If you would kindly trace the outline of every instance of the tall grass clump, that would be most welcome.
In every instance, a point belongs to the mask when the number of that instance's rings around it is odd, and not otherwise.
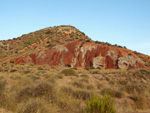
[[[84,110],[85,113],[116,113],[116,111],[114,107],[114,99],[109,96],[110,95],[105,94],[103,98],[95,97],[97,96],[90,97],[90,99],[86,102],[86,106]]]

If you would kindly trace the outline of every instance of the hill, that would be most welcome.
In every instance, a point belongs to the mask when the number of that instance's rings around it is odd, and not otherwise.
[[[20,64],[25,63],[41,65],[47,64],[51,66],[57,65],[61,66],[78,67],[90,68],[90,67],[94,68],[105,69],[118,69],[139,68],[149,68],[150,66],[150,56],[145,55],[131,50],[126,49],[126,47],[124,47],[116,45],[110,45],[112,44],[97,41],[93,41],[87,36],[82,32],[72,26],[68,26],[62,25],[63,26],[58,26],[46,28],[44,29],[27,34],[23,35],[20,37],[12,39],[13,40],[0,41],[0,61],[3,63],[13,63]]]
[[[13,113],[97,113],[103,113],[102,111],[109,113],[150,113],[150,57],[146,55],[133,51],[121,46],[97,41],[93,41],[81,31],[72,26],[55,26],[57,27],[52,27],[33,32],[11,40],[0,41],[0,112]]]

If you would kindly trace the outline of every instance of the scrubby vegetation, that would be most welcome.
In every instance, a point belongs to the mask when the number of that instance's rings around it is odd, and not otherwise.
[[[85,109],[85,113],[116,113],[116,111],[114,107],[114,102],[113,97],[112,99],[109,95],[105,94],[103,98],[96,97],[94,96],[89,99],[86,103],[87,105]]]
[[[0,41],[0,53],[1,51],[0,57],[0,61],[4,58],[8,56],[12,56],[12,57],[20,55],[20,56],[25,54],[33,52],[33,50],[38,50],[42,48],[51,48],[55,46],[55,45],[59,43],[60,44],[64,44],[69,41],[79,40],[86,41],[90,42],[92,40],[82,32],[75,28],[76,27],[65,25],[61,25],[63,26],[56,26],[43,29],[27,34],[25,34],[17,38],[15,38],[11,40],[4,41]]]
[[[94,41],[96,42],[94,43],[105,45],[113,47],[125,48],[126,49],[128,48],[126,46],[122,46],[115,44],[114,45],[107,42]]]
[[[57,66],[50,67],[46,65],[40,66],[29,64],[16,65],[12,63],[13,64],[4,64],[0,65],[0,109],[8,110],[13,113],[93,113],[97,112],[106,113],[106,112],[111,113],[132,112],[140,110],[144,110],[149,112],[149,108],[150,104],[149,102],[150,96],[150,91],[149,84],[150,86],[149,70],[142,69],[132,70],[133,69],[127,70],[107,70],[91,69],[87,70],[82,68],[72,69],[68,67],[64,67],[64,68]],[[16,71],[10,71],[14,69]]]

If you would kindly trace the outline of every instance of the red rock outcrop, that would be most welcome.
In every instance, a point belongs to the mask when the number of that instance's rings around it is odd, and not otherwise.
[[[145,67],[144,63],[133,51],[123,48],[113,47],[101,44],[97,44],[93,42],[73,41],[71,41],[66,44],[62,45],[56,45],[55,47],[44,50],[44,49],[38,51],[25,56],[23,56],[16,58],[12,59],[14,62],[18,64],[23,63],[31,63],[39,65],[42,65],[47,64],[51,66],[58,65],[63,65],[61,66],[69,65],[72,67],[90,67],[108,69],[118,69],[137,68],[143,68]]]
[[[20,37],[11,40],[1,41],[0,42],[0,63],[13,63],[13,62],[17,64],[26,63],[41,65],[47,64],[51,66],[57,65],[75,67],[91,67],[103,69],[117,69],[138,68],[149,68],[150,66],[150,56],[149,56],[133,51],[127,49],[117,45],[112,45],[108,43],[98,42],[99,41],[94,42],[87,36],[82,32],[72,26],[66,26],[62,25],[64,26],[58,26],[46,28],[44,29],[27,34],[23,35]]]

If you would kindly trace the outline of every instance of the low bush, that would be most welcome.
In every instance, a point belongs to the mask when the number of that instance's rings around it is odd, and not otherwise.
[[[59,96],[59,98],[56,103],[57,106],[61,109],[61,113],[81,113],[82,112],[81,105],[80,107],[82,100],[80,99],[76,99],[70,95],[65,94],[61,93]],[[49,112],[52,113],[58,113],[56,112]]]
[[[86,113],[116,113],[116,111],[114,107],[114,99],[112,98],[108,95],[104,95],[104,96],[105,97],[101,98],[95,96],[91,96],[91,98],[86,102],[86,106],[84,110],[85,112]]]
[[[112,80],[110,80],[109,83],[110,85],[114,85],[116,83]]]
[[[89,78],[89,75],[83,74],[79,77],[85,78]]]
[[[120,80],[119,79],[118,84],[123,85],[127,85],[128,83],[128,81],[126,80]]]
[[[88,84],[90,85],[87,85],[87,89],[89,90],[94,89],[96,88],[91,84]]]
[[[77,76],[77,72],[76,74],[75,70],[71,69],[65,69],[60,73],[62,73],[66,76]]]
[[[105,78],[108,82],[110,79],[109,77],[105,77]]]
[[[11,69],[10,72],[16,72],[18,70],[14,69]]]
[[[134,84],[129,84],[125,85],[126,86],[122,89],[124,90],[128,93],[131,94],[135,93],[142,94],[145,92],[145,88],[142,86]]]
[[[139,69],[140,73],[145,74],[150,74],[150,72],[145,69],[140,69],[140,71]]]
[[[99,71],[93,71],[92,74],[99,74]]]
[[[54,76],[57,76],[55,77],[61,79],[65,76],[62,74],[58,74]]]
[[[98,83],[96,84],[97,88],[98,89],[100,89],[104,86],[102,84]]]
[[[51,101],[56,98],[54,98],[55,96],[55,90],[53,85],[46,83],[42,83],[36,86],[34,86],[26,87],[20,90],[17,95],[17,98],[16,98],[18,102],[25,101],[32,97],[33,98],[39,97],[43,97],[43,95],[45,99],[46,97],[49,101],[50,98]]]
[[[72,85],[78,88],[84,88],[85,86],[82,82],[78,82],[76,81],[72,83]]]
[[[26,74],[31,73],[31,71],[29,70],[24,70],[23,73]]]
[[[89,83],[89,80],[86,78],[81,79],[79,80],[80,82]]]
[[[1,65],[0,68],[0,72],[3,72],[3,69]]]
[[[142,95],[133,95],[128,98],[132,99],[135,103],[135,107],[138,109],[142,109],[146,108],[146,101],[144,96]]]
[[[85,70],[90,70],[90,68],[89,67],[85,67]]]
[[[137,76],[141,79],[142,78],[146,80],[147,80],[147,76],[146,78],[145,74],[138,74]]]
[[[70,95],[75,98],[77,99],[81,99],[85,100],[89,98],[91,97],[89,96],[94,94],[93,93],[89,91],[85,90],[75,89],[71,87],[62,87],[61,90],[63,92]]]
[[[6,109],[10,111],[15,111],[18,105],[18,103],[16,99],[14,97],[16,96],[15,93],[10,92],[8,93],[3,93],[0,98],[0,107]]]
[[[21,103],[18,107],[16,111],[18,113],[49,113],[49,109],[46,107],[45,106],[46,102],[44,102],[40,100],[34,99],[33,99],[29,100],[29,101],[25,103]]]
[[[106,88],[102,90],[101,93],[103,95],[107,94],[108,95],[113,96],[111,97],[122,98],[123,97],[123,93],[115,90],[113,89]]]
[[[93,95],[92,92],[91,92],[84,90],[74,90],[72,93],[72,95],[74,98],[86,100],[86,99],[90,98],[90,95]]]

